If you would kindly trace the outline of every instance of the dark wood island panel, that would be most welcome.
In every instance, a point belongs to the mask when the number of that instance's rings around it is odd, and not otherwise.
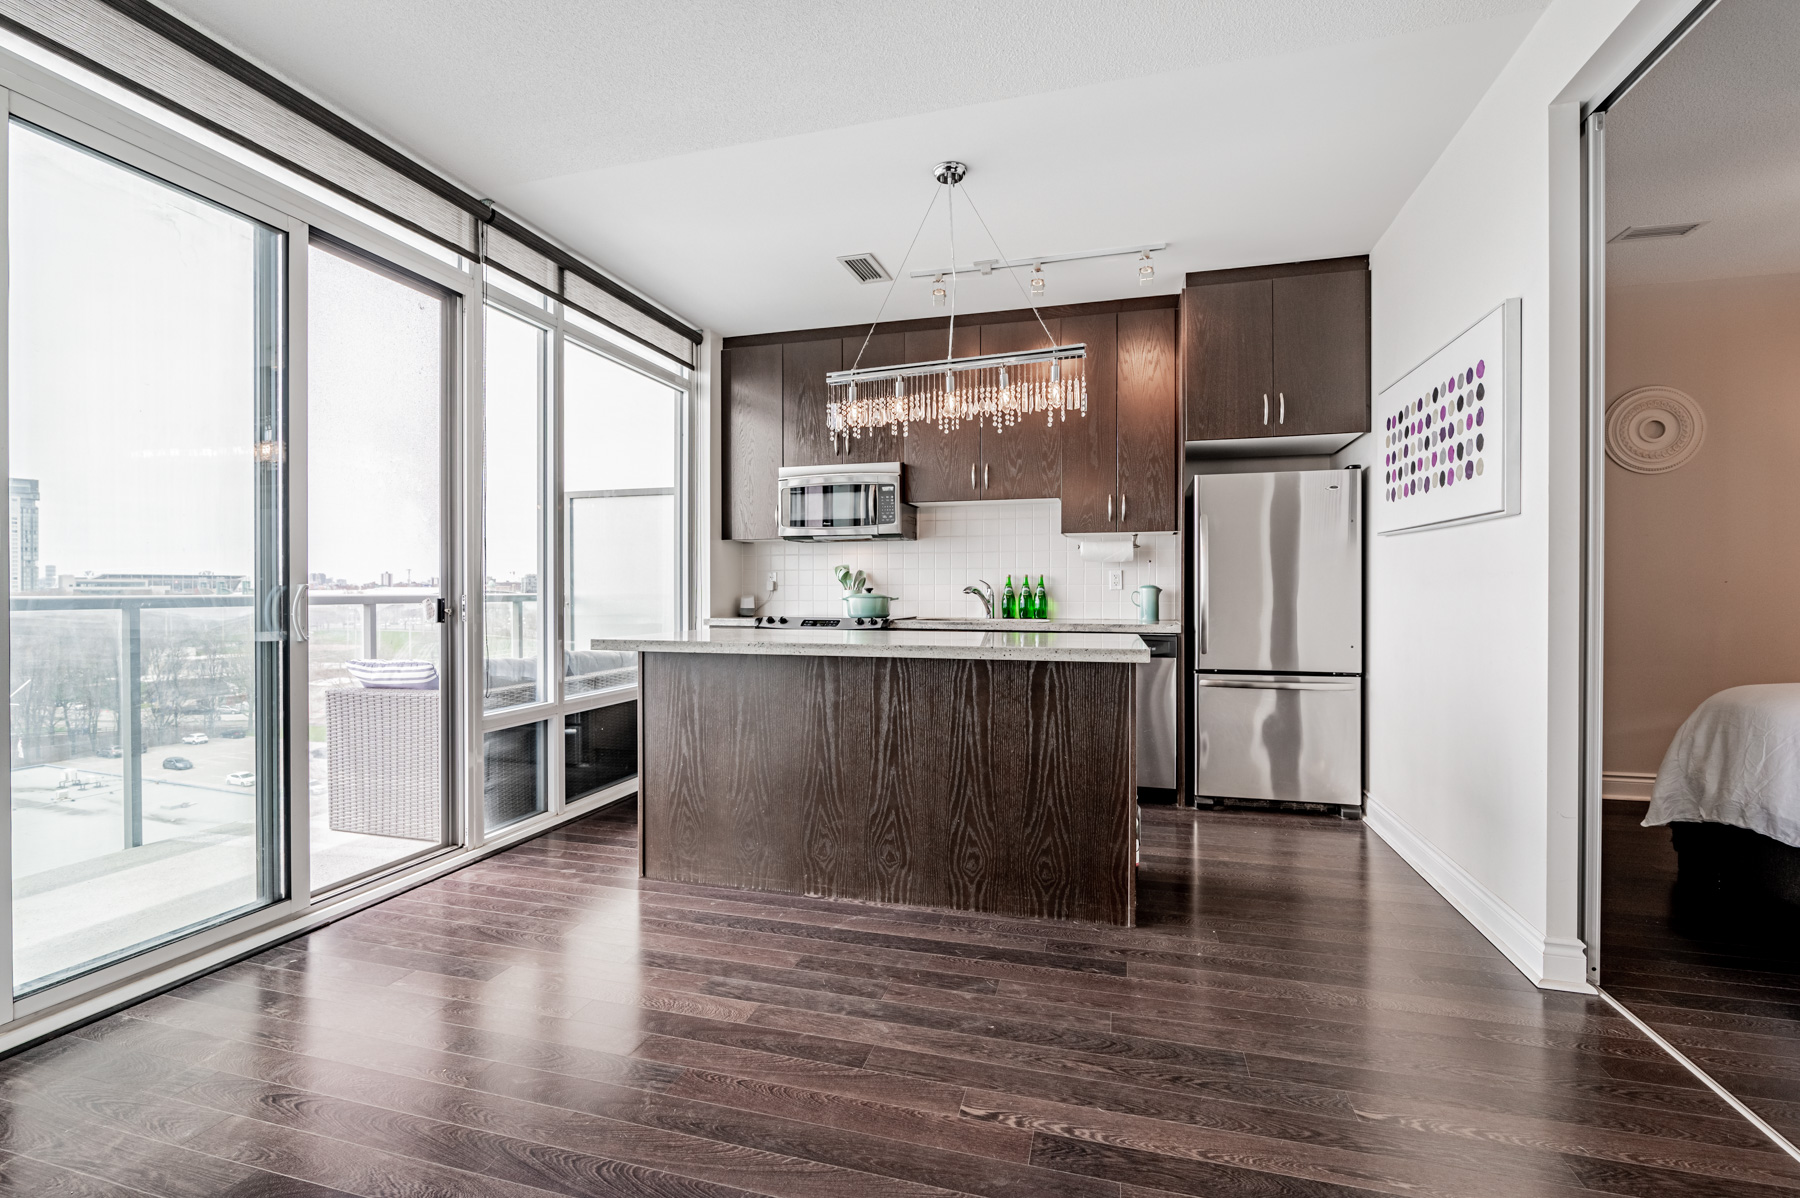
[[[643,872],[647,878],[803,895],[1131,925],[1134,904],[1135,798],[1132,665],[1060,661],[656,653],[641,656]]]

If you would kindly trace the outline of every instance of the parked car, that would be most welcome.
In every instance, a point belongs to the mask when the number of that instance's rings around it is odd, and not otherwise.
[[[179,756],[171,756],[163,759],[162,768],[169,770],[190,770],[195,767],[189,759]]]
[[[191,745],[202,745],[208,743],[209,739],[206,733],[200,732],[184,735],[181,739],[181,743]]]
[[[101,749],[98,755],[103,758],[122,758],[123,751],[121,746],[114,745]]]
[[[253,788],[256,783],[256,775],[251,771],[239,771],[228,774],[225,780],[227,785],[248,788]]]

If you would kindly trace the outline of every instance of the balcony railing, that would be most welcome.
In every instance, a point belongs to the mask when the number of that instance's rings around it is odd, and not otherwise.
[[[258,599],[251,595],[90,595],[24,592],[11,595],[12,612],[118,612],[117,705],[116,733],[123,792],[121,841],[124,849],[144,845],[144,755],[147,750],[144,729],[144,613],[161,611],[253,608]],[[360,608],[361,656],[379,658],[382,626],[380,608],[418,604],[436,599],[416,589],[308,593],[308,608]],[[254,637],[261,642],[278,638],[284,612],[271,605],[254,619]],[[535,594],[497,597],[513,601],[512,634],[515,644],[523,643],[523,603],[536,601]],[[28,677],[18,684],[13,706],[18,707],[17,694],[34,681]],[[13,758],[24,756],[22,744],[15,744]],[[435,626],[436,616],[433,611],[426,622]],[[246,723],[255,717],[246,712]]]

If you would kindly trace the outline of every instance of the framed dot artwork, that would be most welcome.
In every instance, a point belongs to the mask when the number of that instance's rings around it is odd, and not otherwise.
[[[1374,529],[1380,536],[1418,531],[1519,514],[1520,508],[1519,454],[1520,299],[1508,299],[1378,396],[1373,416],[1380,449],[1372,481]]]

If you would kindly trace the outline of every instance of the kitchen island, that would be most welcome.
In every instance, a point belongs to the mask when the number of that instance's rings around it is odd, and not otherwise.
[[[771,630],[715,627],[670,638],[610,638],[593,641],[592,649],[638,651],[640,695],[640,862],[643,875],[654,879],[886,903],[1128,924],[1132,923],[1135,843],[1134,666],[1149,660],[1149,649],[1135,635],[983,631]]]

